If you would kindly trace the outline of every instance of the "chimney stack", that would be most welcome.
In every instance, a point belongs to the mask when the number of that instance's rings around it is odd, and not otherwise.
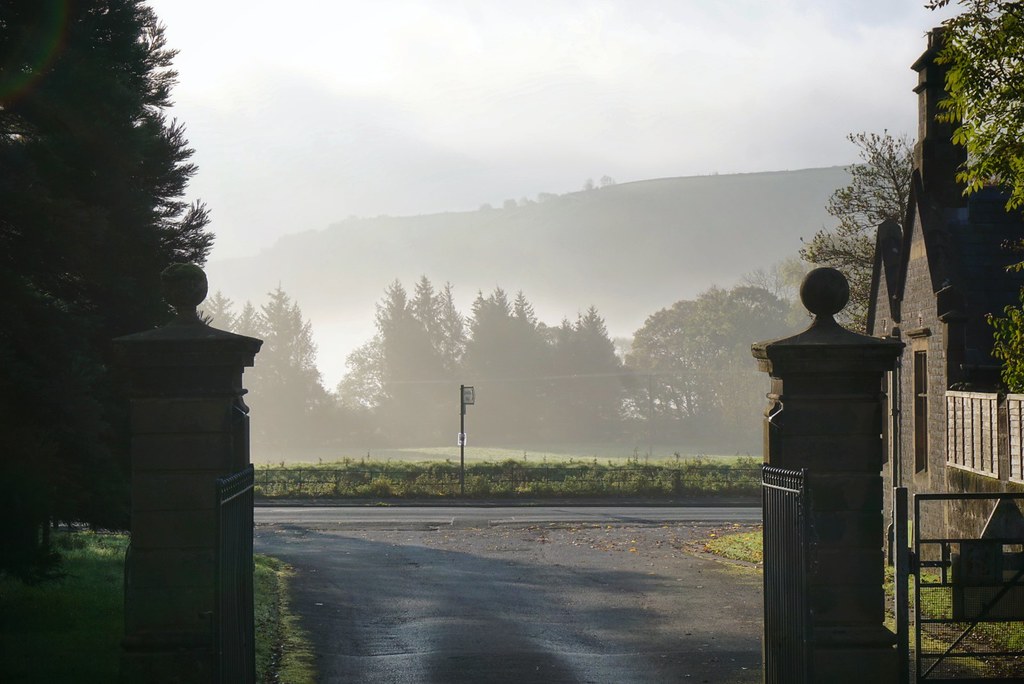
[[[937,121],[936,116],[942,112],[938,103],[946,97],[945,83],[948,65],[935,63],[936,58],[942,47],[945,31],[942,26],[931,30],[928,35],[928,48],[911,67],[918,72],[919,81],[914,90],[918,95],[918,140],[914,149],[914,168],[920,172],[925,192],[938,205],[951,208],[965,205],[966,201],[962,194],[963,186],[956,181],[956,173],[966,158],[966,149],[952,143],[952,137],[956,124]]]

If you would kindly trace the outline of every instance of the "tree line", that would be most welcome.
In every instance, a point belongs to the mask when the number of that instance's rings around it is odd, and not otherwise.
[[[781,336],[804,322],[788,294],[768,289],[755,274],[731,290],[713,286],[692,300],[683,300],[651,315],[620,354],[595,306],[554,326],[539,320],[530,301],[521,290],[512,296],[499,286],[489,293],[478,292],[467,314],[458,309],[451,284],[438,287],[423,275],[409,291],[398,279],[388,286],[376,306],[375,335],[347,356],[347,372],[332,393],[324,388],[316,366],[311,324],[280,286],[259,309],[247,302],[238,313],[219,292],[201,307],[213,325],[267,340],[254,368],[246,372],[247,400],[254,409],[254,441],[274,449],[340,446],[442,446],[456,443],[460,384],[474,385],[479,398],[467,421],[475,444],[502,445],[601,442],[624,443],[664,442],[756,444],[765,380],[755,367],[749,349],[753,341]]]

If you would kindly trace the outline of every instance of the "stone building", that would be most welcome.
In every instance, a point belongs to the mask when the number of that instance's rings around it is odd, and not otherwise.
[[[887,464],[883,467],[888,491],[894,485],[907,487],[910,492],[1005,491],[1024,486],[1019,435],[1014,448],[1010,421],[1020,406],[998,394],[999,362],[991,356],[993,340],[986,314],[1001,314],[1005,305],[1017,303],[1024,274],[1006,271],[1005,267],[1021,258],[1005,249],[1004,242],[1024,238],[1024,219],[1020,212],[1006,213],[1004,195],[994,187],[966,197],[954,178],[965,151],[951,142],[952,125],[935,121],[944,92],[945,68],[934,61],[942,40],[941,28],[930,32],[928,48],[912,67],[918,73],[919,123],[910,198],[902,227],[891,220],[878,227],[867,332],[874,336],[896,336],[906,343],[898,369],[891,374],[887,391],[890,411]],[[960,521],[926,521],[926,527],[939,532],[951,525],[971,532],[979,524],[969,513]]]

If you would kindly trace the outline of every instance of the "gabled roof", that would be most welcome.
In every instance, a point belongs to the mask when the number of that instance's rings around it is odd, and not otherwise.
[[[1006,243],[1024,238],[1024,216],[1019,212],[1007,213],[1004,208],[1005,195],[996,188],[988,188],[974,194],[968,199],[966,207],[947,207],[930,196],[924,188],[919,173],[915,170],[903,229],[889,221],[878,227],[868,318],[869,329],[876,334],[887,334],[889,330],[874,330],[876,320],[886,316],[895,324],[901,324],[912,253],[915,249],[926,261],[934,306],[933,313],[942,321],[965,320],[964,338],[965,352],[976,363],[987,363],[991,345],[991,331],[985,320],[985,314],[1000,314],[1005,306],[1017,303],[1019,290],[1024,284],[1024,273],[1006,271],[1006,266],[1021,259],[1006,249]],[[888,304],[887,311],[879,305],[880,294],[884,294]]]
[[[883,311],[890,321],[896,322],[900,320],[899,308],[900,301],[896,293],[899,272],[902,236],[902,229],[896,221],[889,219],[878,226],[876,238],[867,323],[866,329],[870,331],[874,329],[876,313],[875,309],[880,289],[883,289],[889,306]],[[890,331],[877,331],[887,333]]]
[[[963,213],[959,208],[948,208],[926,191],[919,169],[912,172],[911,189],[902,237],[899,273],[895,293],[900,303],[904,300],[908,274],[915,238],[919,234],[922,241],[933,293],[957,284],[957,251],[952,230],[965,223]]]

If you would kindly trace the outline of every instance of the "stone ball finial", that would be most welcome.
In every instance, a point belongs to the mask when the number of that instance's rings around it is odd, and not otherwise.
[[[161,273],[161,280],[164,299],[174,308],[178,315],[178,321],[199,321],[195,308],[206,298],[208,291],[208,282],[205,273],[199,266],[189,263],[177,263],[169,266]]]
[[[810,271],[805,277],[800,288],[800,294],[801,300],[806,309],[816,316],[819,321],[833,320],[833,316],[844,308],[849,300],[850,293],[849,284],[845,276],[838,270],[828,267],[821,267]]]

